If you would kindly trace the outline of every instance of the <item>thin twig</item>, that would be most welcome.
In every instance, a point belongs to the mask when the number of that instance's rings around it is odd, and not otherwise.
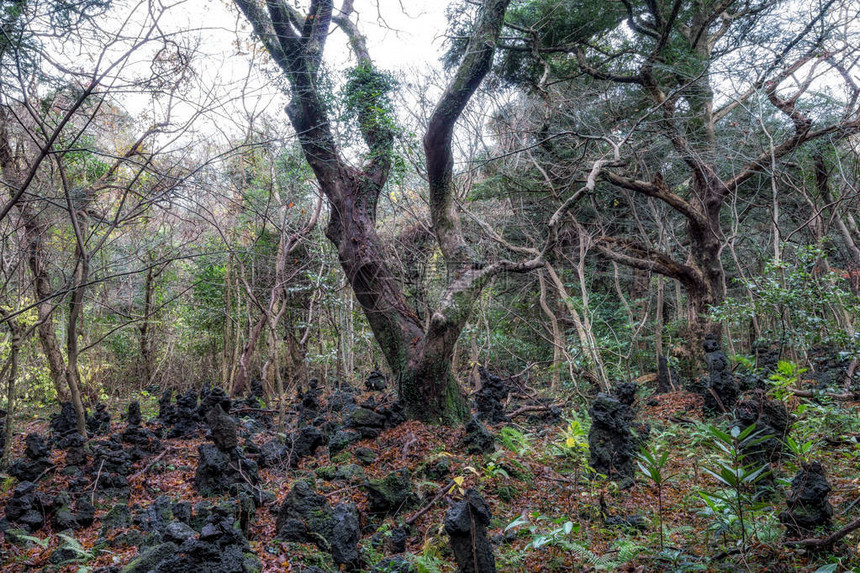
[[[143,468],[128,478],[129,481],[145,474],[159,461],[166,455],[174,450],[173,446],[168,447],[162,452],[152,460]]]
[[[457,484],[452,480],[439,491],[429,503],[415,513],[404,522],[405,525],[411,525],[423,515],[451,489]]]

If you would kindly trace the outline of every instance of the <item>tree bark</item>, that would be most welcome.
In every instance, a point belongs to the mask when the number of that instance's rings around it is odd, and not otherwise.
[[[551,378],[550,389],[554,392],[559,389],[561,377],[561,372],[565,342],[559,324],[558,318],[547,303],[547,289],[543,271],[538,271],[539,291],[539,301],[541,308],[546,315],[550,322],[553,344],[553,358],[551,368]]]
[[[78,364],[79,353],[78,340],[78,325],[83,308],[83,297],[89,274],[89,255],[79,240],[76,250],[77,262],[74,275],[74,287],[71,294],[69,313],[67,325],[67,337],[66,341],[67,359],[66,377],[73,406],[76,415],[77,429],[79,434],[86,437],[86,413],[82,397],[80,372]],[[84,236],[82,231],[79,236]]]
[[[151,350],[152,348],[152,343],[150,339],[151,332],[150,328],[151,324],[152,300],[154,288],[155,270],[150,256],[149,265],[144,282],[144,296],[143,315],[140,326],[138,327],[140,335],[141,372],[145,386],[149,386],[152,382],[152,372],[153,358]]]
[[[6,382],[6,396],[7,402],[4,432],[4,445],[0,459],[0,467],[6,468],[11,460],[11,450],[14,434],[16,399],[16,386],[20,352],[23,341],[22,332],[23,326],[13,320],[8,322],[11,333],[10,352]]]

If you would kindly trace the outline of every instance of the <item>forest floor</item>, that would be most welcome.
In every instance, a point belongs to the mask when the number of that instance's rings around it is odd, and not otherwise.
[[[371,565],[386,553],[369,542],[374,533],[386,533],[422,508],[441,491],[445,493],[411,528],[407,546],[418,571],[454,571],[453,561],[442,526],[449,500],[459,498],[466,487],[480,490],[494,515],[488,532],[493,542],[499,572],[590,571],[860,571],[860,530],[843,538],[830,552],[814,554],[787,547],[776,515],[784,509],[788,482],[798,469],[798,459],[787,456],[774,466],[777,494],[747,509],[743,539],[736,525],[709,513],[699,492],[717,492],[721,486],[705,471],[721,456],[710,441],[704,420],[699,395],[681,392],[640,397],[636,403],[637,421],[650,423],[650,449],[668,453],[662,492],[663,548],[660,552],[658,492],[653,483],[637,472],[635,486],[621,491],[615,482],[587,479],[584,454],[589,419],[584,406],[567,410],[580,412],[554,424],[526,421],[487,426],[498,440],[494,454],[467,455],[461,445],[462,428],[449,430],[410,421],[384,431],[378,438],[358,441],[332,460],[324,446],[289,470],[261,469],[261,488],[274,493],[278,501],[256,512],[247,537],[265,572],[300,571],[313,565],[332,572],[331,557],[313,545],[277,541],[274,513],[296,479],[314,476],[318,489],[332,505],[342,500],[356,503],[361,517],[363,561]],[[860,515],[860,452],[857,402],[841,402],[822,405],[792,397],[787,404],[795,413],[796,437],[814,443],[807,455],[823,464],[832,488],[831,499],[836,529]],[[73,563],[51,566],[49,557],[69,540],[46,526],[25,543],[0,545],[0,571],[7,573],[26,571],[78,572],[128,564],[139,551],[135,546],[105,543],[101,520],[114,504],[97,501],[94,524],[73,533],[80,548]],[[137,463],[131,476],[129,506],[146,507],[160,496],[195,503],[203,501],[193,486],[198,446],[205,441],[203,428],[194,439],[163,440],[168,450],[153,464],[154,455]],[[404,467],[410,469],[418,502],[391,516],[372,516],[368,509],[368,497],[360,482],[328,481],[331,466],[358,462],[367,478],[377,478]],[[12,450],[20,458],[25,434],[48,431],[48,419],[37,415],[17,434]],[[50,471],[38,484],[38,490],[55,494],[68,487],[61,471]],[[451,472],[441,479],[429,479],[424,470],[443,460]],[[5,507],[16,481],[9,477],[2,484],[0,507]],[[374,452],[370,463],[360,463],[353,454],[362,447]],[[144,418],[154,413],[154,401],[143,397]],[[54,449],[52,463],[62,469],[65,453]],[[606,521],[616,515],[629,526],[609,527]],[[273,437],[270,431],[255,435],[258,445]],[[125,424],[114,422],[112,431],[120,431]]]

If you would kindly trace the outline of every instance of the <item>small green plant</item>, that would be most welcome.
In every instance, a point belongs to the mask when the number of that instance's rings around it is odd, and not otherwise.
[[[92,560],[96,555],[91,551],[84,549],[80,542],[73,537],[62,533],[57,534],[57,537],[63,541],[61,548],[69,551],[76,556],[66,562],[69,563],[75,562],[79,563],[85,563]]]
[[[776,399],[783,401],[787,400],[792,394],[792,389],[795,388],[800,379],[801,374],[805,373],[807,369],[801,367],[797,364],[793,362],[779,359],[777,369],[769,377],[770,386],[769,391]]]
[[[666,548],[659,553],[656,557],[657,561],[668,566],[663,569],[675,572],[702,571],[707,570],[707,565],[696,560],[681,549],[673,548]]]
[[[742,429],[736,426],[727,433],[712,425],[708,429],[712,437],[711,445],[718,455],[709,467],[702,468],[704,472],[714,478],[722,488],[712,492],[699,491],[699,495],[706,504],[705,514],[711,516],[715,521],[711,528],[725,537],[733,533],[739,537],[742,550],[746,547],[750,529],[753,524],[750,519],[751,513],[764,507],[757,502],[757,484],[770,473],[767,466],[749,462],[745,451],[773,437],[756,430],[754,424]]]
[[[560,433],[559,439],[551,445],[551,451],[557,456],[563,458],[563,465],[573,473],[574,483],[578,482],[580,473],[591,470],[588,465],[589,459],[588,430],[573,412],[572,416]]]
[[[22,535],[20,534],[16,536],[19,539],[31,542],[36,544],[43,548],[47,548],[50,543],[50,536],[43,539],[34,536],[26,535]]]
[[[664,450],[660,452],[656,450],[643,449],[637,458],[637,465],[641,473],[652,482],[657,490],[658,510],[658,532],[660,551],[664,551],[663,518],[664,513],[663,506],[663,487],[666,481],[670,476],[664,475],[663,471],[668,459],[668,451]]]
[[[442,573],[446,566],[446,562],[443,553],[443,548],[445,543],[443,540],[444,533],[444,528],[441,523],[437,527],[432,528],[436,533],[426,538],[421,550],[420,554],[414,557],[413,565],[418,573]]]
[[[790,435],[786,437],[785,443],[788,448],[790,453],[794,457],[800,462],[805,462],[809,460],[809,453],[817,441],[813,439],[805,441],[796,440]]]
[[[580,531],[580,525],[565,517],[551,518],[534,511],[530,515],[524,514],[509,524],[504,531],[528,525],[528,531],[531,537],[525,549],[534,551],[539,550],[549,550],[555,559],[560,551],[573,554],[596,570],[618,570],[623,563],[632,560],[644,548],[631,540],[621,539],[615,542],[611,551],[602,556],[595,553],[585,545],[572,538]]]
[[[588,438],[587,430],[577,417],[574,415],[571,419],[567,420],[568,424],[561,433],[563,452],[567,455],[573,457],[578,457],[588,452]]]
[[[500,444],[503,447],[521,457],[529,453],[532,449],[531,441],[529,436],[510,426],[506,426],[501,429],[497,437]]]
[[[754,357],[743,355],[737,354],[739,355],[732,355],[730,360],[737,365],[748,371],[753,372],[756,370]]]
[[[490,479],[499,478],[510,479],[510,476],[506,470],[495,461],[489,461],[484,468],[484,474],[485,478]]]

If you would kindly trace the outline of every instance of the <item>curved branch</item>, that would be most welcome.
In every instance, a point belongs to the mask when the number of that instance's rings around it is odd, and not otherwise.
[[[436,107],[430,119],[424,141],[429,188],[431,220],[443,255],[449,264],[470,259],[462,232],[459,215],[454,197],[452,139],[454,127],[466,105],[490,69],[509,0],[483,0],[478,21],[469,41],[464,58]]]
[[[686,286],[694,289],[703,287],[704,282],[700,273],[692,267],[678,262],[665,254],[632,241],[610,237],[601,237],[595,240],[594,245],[600,254],[611,260],[623,265],[637,269],[651,271],[679,281]],[[623,253],[613,249],[616,246],[632,254]]]
[[[621,176],[609,171],[604,171],[602,175],[605,180],[619,187],[661,200],[689,220],[691,224],[700,228],[707,228],[707,219],[690,203],[678,195],[669,190],[660,174],[656,177],[654,182],[641,181]]]

